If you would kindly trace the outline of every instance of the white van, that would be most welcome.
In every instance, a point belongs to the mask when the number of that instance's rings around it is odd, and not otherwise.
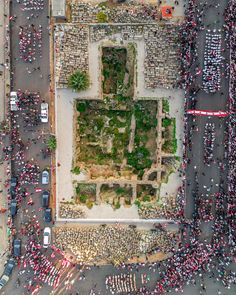
[[[44,229],[43,238],[43,248],[48,248],[49,244],[50,246],[51,240],[51,229],[49,227],[45,227]]]
[[[40,116],[42,124],[43,123],[47,123],[48,121],[48,103],[42,103],[41,106],[41,116]]]
[[[13,111],[17,111],[19,110],[19,106],[18,105],[19,99],[17,93],[18,92],[13,91],[11,92],[10,93],[10,110]]]

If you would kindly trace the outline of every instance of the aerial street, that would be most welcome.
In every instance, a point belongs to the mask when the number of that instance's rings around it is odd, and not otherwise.
[[[236,295],[236,150],[236,0],[5,0],[0,2],[0,230],[0,295],[126,295],[183,294]]]

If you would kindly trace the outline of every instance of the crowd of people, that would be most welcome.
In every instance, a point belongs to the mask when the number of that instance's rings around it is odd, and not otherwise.
[[[220,33],[211,32],[209,29],[206,35],[206,40],[204,56],[203,78],[203,88],[207,93],[211,92],[215,92],[220,90],[221,82],[221,78],[222,54],[222,50],[221,46],[222,42],[222,37]]]
[[[203,138],[204,144],[204,164],[205,162],[208,166],[213,162],[214,158],[213,156],[215,137],[215,124],[213,123],[206,123],[204,133],[204,140]]]
[[[196,205],[197,213],[192,221],[186,221],[183,217],[183,208],[185,204],[184,191],[180,190],[179,199],[179,209],[176,214],[183,229],[183,240],[175,254],[163,263],[163,271],[160,267],[160,279],[157,283],[156,289],[152,292],[144,287],[140,290],[140,294],[165,294],[170,288],[181,292],[185,284],[196,284],[195,275],[202,277],[206,272],[222,281],[227,288],[236,283],[236,274],[227,268],[236,252],[236,226],[234,217],[236,212],[235,196],[236,176],[235,164],[236,154],[236,122],[232,114],[229,121],[229,161],[228,194],[222,193],[203,198]],[[71,239],[76,251],[81,252],[87,250],[82,260],[92,255],[97,256],[103,254],[105,258],[111,258],[111,251],[108,257],[104,254],[101,249],[95,250],[94,245],[100,242],[103,249],[112,244],[115,259],[121,264],[124,259],[124,252],[121,256],[120,249],[128,254],[137,253],[137,248],[133,248],[133,239],[141,238],[136,231],[133,235],[133,229],[125,233],[111,229],[104,235],[105,227],[100,227],[103,229],[97,233],[90,231],[89,235],[81,235],[72,230],[68,230],[58,234],[58,245],[66,249]],[[14,160],[18,166],[19,180],[16,191],[26,195],[25,191],[21,190],[21,184],[38,184],[39,170],[38,164],[24,160],[24,153],[27,146],[23,141],[20,135],[18,123],[18,114],[11,112],[11,129],[10,134],[11,144],[3,149],[7,160]],[[198,13],[194,0],[190,0],[189,9],[186,14],[186,21],[183,27],[181,42],[183,46],[182,59],[184,66],[182,73],[182,81],[186,89],[192,84],[193,76],[189,70],[196,57],[195,38],[200,27],[197,19]],[[23,262],[24,268],[28,265],[33,269],[35,277],[40,281],[56,287],[60,278],[60,269],[56,268],[40,250],[40,245],[34,240],[29,239],[26,248],[26,254]],[[228,8],[226,18],[226,32],[228,32],[229,44],[231,51],[231,72],[235,71],[236,57],[236,32],[235,28],[236,18],[236,2],[231,1]],[[113,292],[132,292],[136,288],[134,274],[121,274],[107,277],[106,282],[107,289]],[[201,233],[200,221],[208,221],[214,219],[212,243],[205,241],[200,243],[199,238]],[[231,74],[230,103],[231,110],[235,110],[236,78]],[[29,93],[21,98],[18,106],[25,111],[25,107],[34,104],[35,100]],[[25,10],[31,10],[31,6],[41,8],[42,1],[31,0],[19,1],[25,6]],[[40,235],[40,224],[35,220],[31,223],[36,227],[28,230],[29,235]],[[171,243],[163,237],[166,248],[172,251],[176,242]],[[215,215],[212,214],[212,196],[215,200]],[[88,244],[92,246],[89,253],[86,247]],[[120,240],[127,235],[124,244]],[[17,152],[13,156],[12,152],[15,148]],[[32,282],[26,287],[30,290]],[[136,240],[135,246],[141,247]],[[206,145],[210,142],[207,136]],[[145,251],[150,248],[143,246]],[[202,284],[202,291],[206,286]],[[216,82],[213,87],[218,87]],[[73,240],[76,235],[77,241]],[[192,91],[193,96],[196,90]],[[187,161],[185,157],[185,165]]]
[[[28,62],[32,63],[36,59],[37,53],[41,58],[42,52],[42,27],[40,24],[38,28],[33,24],[24,27],[20,26],[19,35],[19,39],[20,39],[19,43],[20,53],[20,58],[26,62]]]
[[[107,276],[105,280],[106,290],[108,290],[113,294],[129,293],[129,294],[134,292],[137,290],[136,283],[136,278],[135,274],[129,273],[123,273],[115,275]]]
[[[60,278],[60,269],[55,267],[53,263],[43,254],[42,254],[40,250],[41,246],[35,242],[30,240],[26,246],[26,250],[27,252],[25,256],[24,262],[25,268],[28,264],[31,267],[34,272],[34,274],[38,281],[45,283],[56,288],[58,286]]]
[[[148,230],[140,230],[133,226],[127,226],[117,224],[117,225],[86,226],[84,227],[73,227],[63,226],[54,228],[53,236],[54,238],[54,245],[63,251],[68,250],[75,256],[78,261],[90,264],[95,263],[101,263],[105,261],[118,265],[129,259],[145,256],[146,252],[151,255],[154,253],[160,253],[167,254],[173,251],[177,244],[178,240],[178,236],[165,230],[156,229],[152,231]]]
[[[35,11],[42,10],[44,7],[44,0],[17,0],[17,4],[18,2],[21,6],[22,11]]]
[[[233,249],[233,254],[236,255],[236,221],[234,217],[236,213],[236,203],[235,199],[236,181],[236,122],[234,113],[236,108],[236,78],[235,74],[236,70],[236,2],[232,0],[229,3],[225,13],[225,29],[227,36],[227,40],[228,46],[230,50],[230,89],[229,108],[232,113],[229,119],[229,123],[228,154],[228,167],[229,171],[228,176],[228,200],[227,198],[228,206],[228,210],[227,214],[229,226],[229,242]]]

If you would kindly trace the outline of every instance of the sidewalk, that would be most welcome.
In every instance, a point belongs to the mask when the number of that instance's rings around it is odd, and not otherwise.
[[[9,29],[6,26],[9,20],[8,5],[8,1],[2,0],[0,3],[0,46],[3,50],[0,50],[0,123],[6,118],[6,99],[7,91],[9,91],[9,87],[5,86],[10,84],[9,79],[9,63],[6,68],[5,56],[6,52],[5,50],[8,43],[6,39],[6,29]],[[2,274],[4,269],[4,265],[7,259],[8,252],[9,246],[8,248],[7,225],[8,211],[5,213],[0,213],[0,234],[1,238],[0,243],[0,277]],[[6,173],[7,163],[2,161],[2,154],[0,151],[0,208],[4,208],[8,209],[7,196],[7,190],[4,185],[5,181],[7,177]],[[0,145],[0,149],[2,150],[3,145]],[[4,14],[8,16],[6,18]]]

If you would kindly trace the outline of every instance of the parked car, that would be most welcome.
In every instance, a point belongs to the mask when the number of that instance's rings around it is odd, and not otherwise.
[[[10,181],[10,191],[11,197],[13,200],[16,196],[16,193],[17,179],[16,177],[12,177]]]
[[[10,110],[13,111],[18,111],[19,109],[18,102],[19,104],[19,99],[17,93],[18,92],[13,91],[11,92],[10,93]]]
[[[0,280],[0,289],[2,289],[6,284],[9,280],[10,276],[12,273],[13,269],[15,265],[15,262],[13,258],[10,258],[6,265],[2,276]]]
[[[51,222],[52,218],[51,217],[51,210],[52,212],[51,208],[46,208],[44,214],[44,218],[45,222]]]
[[[10,183],[11,187],[16,187],[17,183],[17,177],[11,177]]]
[[[49,199],[50,193],[48,191],[44,191],[42,194],[42,207],[47,208],[49,205]]]
[[[14,198],[11,202],[10,207],[11,216],[14,217],[16,215],[17,211],[17,202]]]
[[[14,239],[13,244],[13,255],[18,257],[21,256],[21,240],[19,239]]]
[[[41,116],[40,116],[42,124],[43,123],[47,123],[48,121],[48,103],[42,103],[41,106]]]
[[[51,240],[51,229],[49,227],[45,227],[44,229],[43,238],[43,248],[48,248],[49,244],[50,246]]]
[[[49,183],[49,172],[46,170],[45,169],[42,173],[42,184],[45,185]]]

